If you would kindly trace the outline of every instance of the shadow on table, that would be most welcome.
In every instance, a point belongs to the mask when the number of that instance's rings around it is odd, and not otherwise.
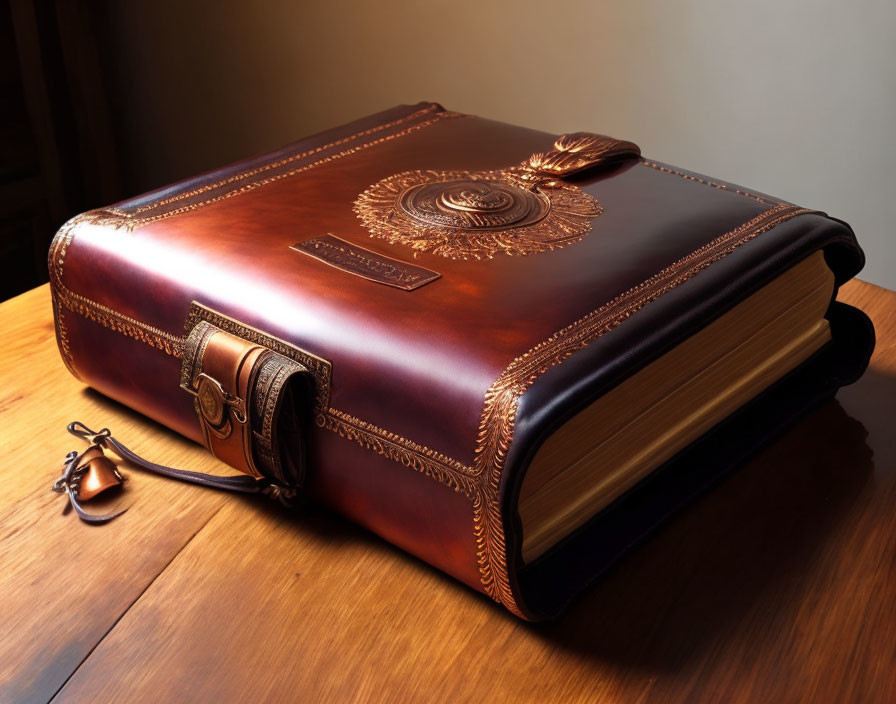
[[[372,549],[391,551],[426,570],[432,569],[424,562],[400,550],[383,539],[347,520],[325,506],[298,498],[293,506],[285,506],[278,502],[257,494],[223,493],[245,503],[245,512],[274,517],[279,525],[290,524],[298,531],[313,534],[316,540],[331,544],[365,542]],[[81,421],[93,430],[98,431],[105,427],[108,416],[124,416],[142,427],[143,433],[168,442],[193,443],[189,439],[149,417],[87,386],[81,393],[92,402],[108,409],[108,413],[71,419]],[[140,498],[139,491],[132,496],[126,494],[124,502],[120,496],[110,493],[91,500],[88,506],[94,514],[120,509],[122,504],[138,505]],[[175,468],[221,475],[239,475],[236,470],[217,460],[199,443],[194,445],[204,450],[204,457],[213,462],[212,466],[183,465]],[[138,440],[122,432],[113,424],[110,428],[113,436],[138,455],[152,462],[165,462],[164,458],[145,452]],[[191,485],[178,480],[151,473],[124,463],[122,468],[126,477],[132,477],[135,473],[187,487]],[[200,487],[201,491],[218,492],[216,488]],[[77,441],[73,441],[72,447],[78,447]],[[130,485],[126,483],[124,487],[126,493]]]
[[[848,414],[836,400],[823,405],[629,556],[588,592],[558,622],[532,626],[531,631],[558,647],[608,662],[672,672],[723,643],[728,633],[759,612],[762,632],[752,631],[751,639],[770,638],[791,627],[797,605],[814,579],[813,565],[836,545],[835,529],[847,520],[874,468],[865,426]],[[896,401],[896,379],[869,372],[863,383]]]
[[[545,639],[555,647],[598,660],[658,671],[673,671],[724,642],[728,634],[758,608],[767,637],[791,626],[793,606],[811,585],[813,565],[835,544],[835,531],[850,515],[874,468],[865,425],[849,415],[837,400],[822,406],[628,556],[592,588],[557,622],[527,625],[494,604],[494,618],[520,627],[531,637]],[[362,542],[375,551],[387,551],[416,569],[436,573],[429,566],[321,507],[309,505],[296,513],[269,502],[247,501],[247,510],[276,515],[279,524],[288,523],[331,544]],[[849,412],[875,425],[879,439],[896,413],[896,378],[870,370],[861,381],[858,393],[848,393]],[[458,598],[486,599],[438,572],[447,584],[457,588]],[[896,458],[896,444],[889,442],[887,463]],[[119,404],[93,392],[87,392],[106,403]],[[158,424],[161,434],[173,432]],[[138,414],[120,405],[122,412]]]

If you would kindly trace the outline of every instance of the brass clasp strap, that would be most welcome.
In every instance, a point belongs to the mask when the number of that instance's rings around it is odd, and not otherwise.
[[[268,478],[283,486],[301,487],[306,469],[305,435],[308,416],[314,402],[313,377],[307,367],[261,343],[255,334],[249,339],[226,331],[206,321],[200,321],[193,326],[184,345],[181,388],[192,395],[203,442],[216,457],[236,469],[257,479]]]

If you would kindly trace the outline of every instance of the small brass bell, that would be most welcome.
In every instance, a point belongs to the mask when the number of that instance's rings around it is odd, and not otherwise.
[[[89,500],[107,489],[121,485],[123,480],[115,464],[105,456],[100,447],[94,446],[85,452],[77,471],[81,475],[78,484],[77,495],[82,500]]]
[[[100,524],[108,522],[124,513],[127,508],[116,513],[100,515],[88,513],[80,504],[80,500],[88,500],[109,489],[121,485],[124,481],[115,464],[105,456],[99,444],[93,444],[81,454],[75,451],[69,452],[65,458],[65,462],[61,475],[54,483],[51,488],[54,492],[67,495],[71,506],[83,521],[93,524]]]

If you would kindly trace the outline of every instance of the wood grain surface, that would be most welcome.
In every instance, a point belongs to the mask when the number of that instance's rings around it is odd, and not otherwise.
[[[631,555],[556,623],[533,626],[517,620],[476,593],[319,507],[284,510],[263,500],[220,494],[122,468],[130,480],[117,502],[132,506],[127,514],[108,526],[90,527],[63,512],[64,500],[48,491],[66,452],[80,445],[63,430],[70,420],[111,427],[117,436],[150,459],[208,471],[224,470],[202,449],[89,390],[68,375],[57,354],[46,286],[0,305],[0,624],[0,702],[284,701],[896,702],[896,293],[853,281],[840,296],[871,314],[880,340],[869,371]]]

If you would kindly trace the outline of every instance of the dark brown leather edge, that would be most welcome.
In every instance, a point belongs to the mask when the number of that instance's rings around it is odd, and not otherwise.
[[[445,111],[443,107],[437,103],[423,101],[412,105],[400,105],[315,134],[284,146],[272,152],[268,152],[235,162],[116,203],[109,207],[119,211],[130,212],[162,200],[196,188],[200,188],[214,181],[234,176],[248,170],[339,140],[392,121],[404,118],[431,106],[433,113]]]
[[[521,399],[517,416],[515,438],[509,452],[499,491],[506,540],[508,573],[515,600],[525,616],[537,621],[560,612],[556,604],[530,606],[531,597],[521,588],[520,575],[524,565],[521,552],[522,531],[516,507],[524,471],[544,440],[562,424],[607,391],[727,311],[812,252],[823,249],[838,287],[861,270],[865,257],[848,225],[820,215],[804,215],[784,223],[749,243],[637,313],[611,333],[604,336],[541,376]],[[839,382],[831,389],[826,379],[831,373],[815,369],[818,386],[826,389],[822,397],[809,402],[805,399],[816,395],[805,389],[787,418],[777,418],[782,428],[834,393],[838,387],[856,380],[865,369],[874,345],[873,329],[869,321],[863,338],[862,326],[833,325],[835,350],[847,349],[851,360],[837,362],[842,369],[852,365],[850,373],[839,372]],[[612,560],[589,566],[584,558],[578,563],[581,570],[595,574],[572,581],[590,583]],[[554,602],[565,603],[574,596],[572,586],[569,594],[554,594]],[[854,346],[849,335],[860,335],[859,344]],[[752,440],[754,450],[761,446],[761,440]],[[798,369],[815,368],[807,362]],[[832,304],[830,317],[840,304]],[[567,390],[558,397],[556,389]],[[723,467],[722,457],[714,458]],[[783,381],[771,388],[787,385]],[[789,407],[784,398],[778,401]]]
[[[541,558],[512,574],[517,603],[526,618],[536,620],[555,618],[592,584],[613,567],[627,553],[656,532],[687,505],[718,484],[811,411],[833,398],[839,388],[856,380],[864,371],[874,344],[874,331],[870,320],[860,310],[836,302],[828,315],[836,338],[799,367],[684,450]],[[856,431],[844,422],[843,435]]]

